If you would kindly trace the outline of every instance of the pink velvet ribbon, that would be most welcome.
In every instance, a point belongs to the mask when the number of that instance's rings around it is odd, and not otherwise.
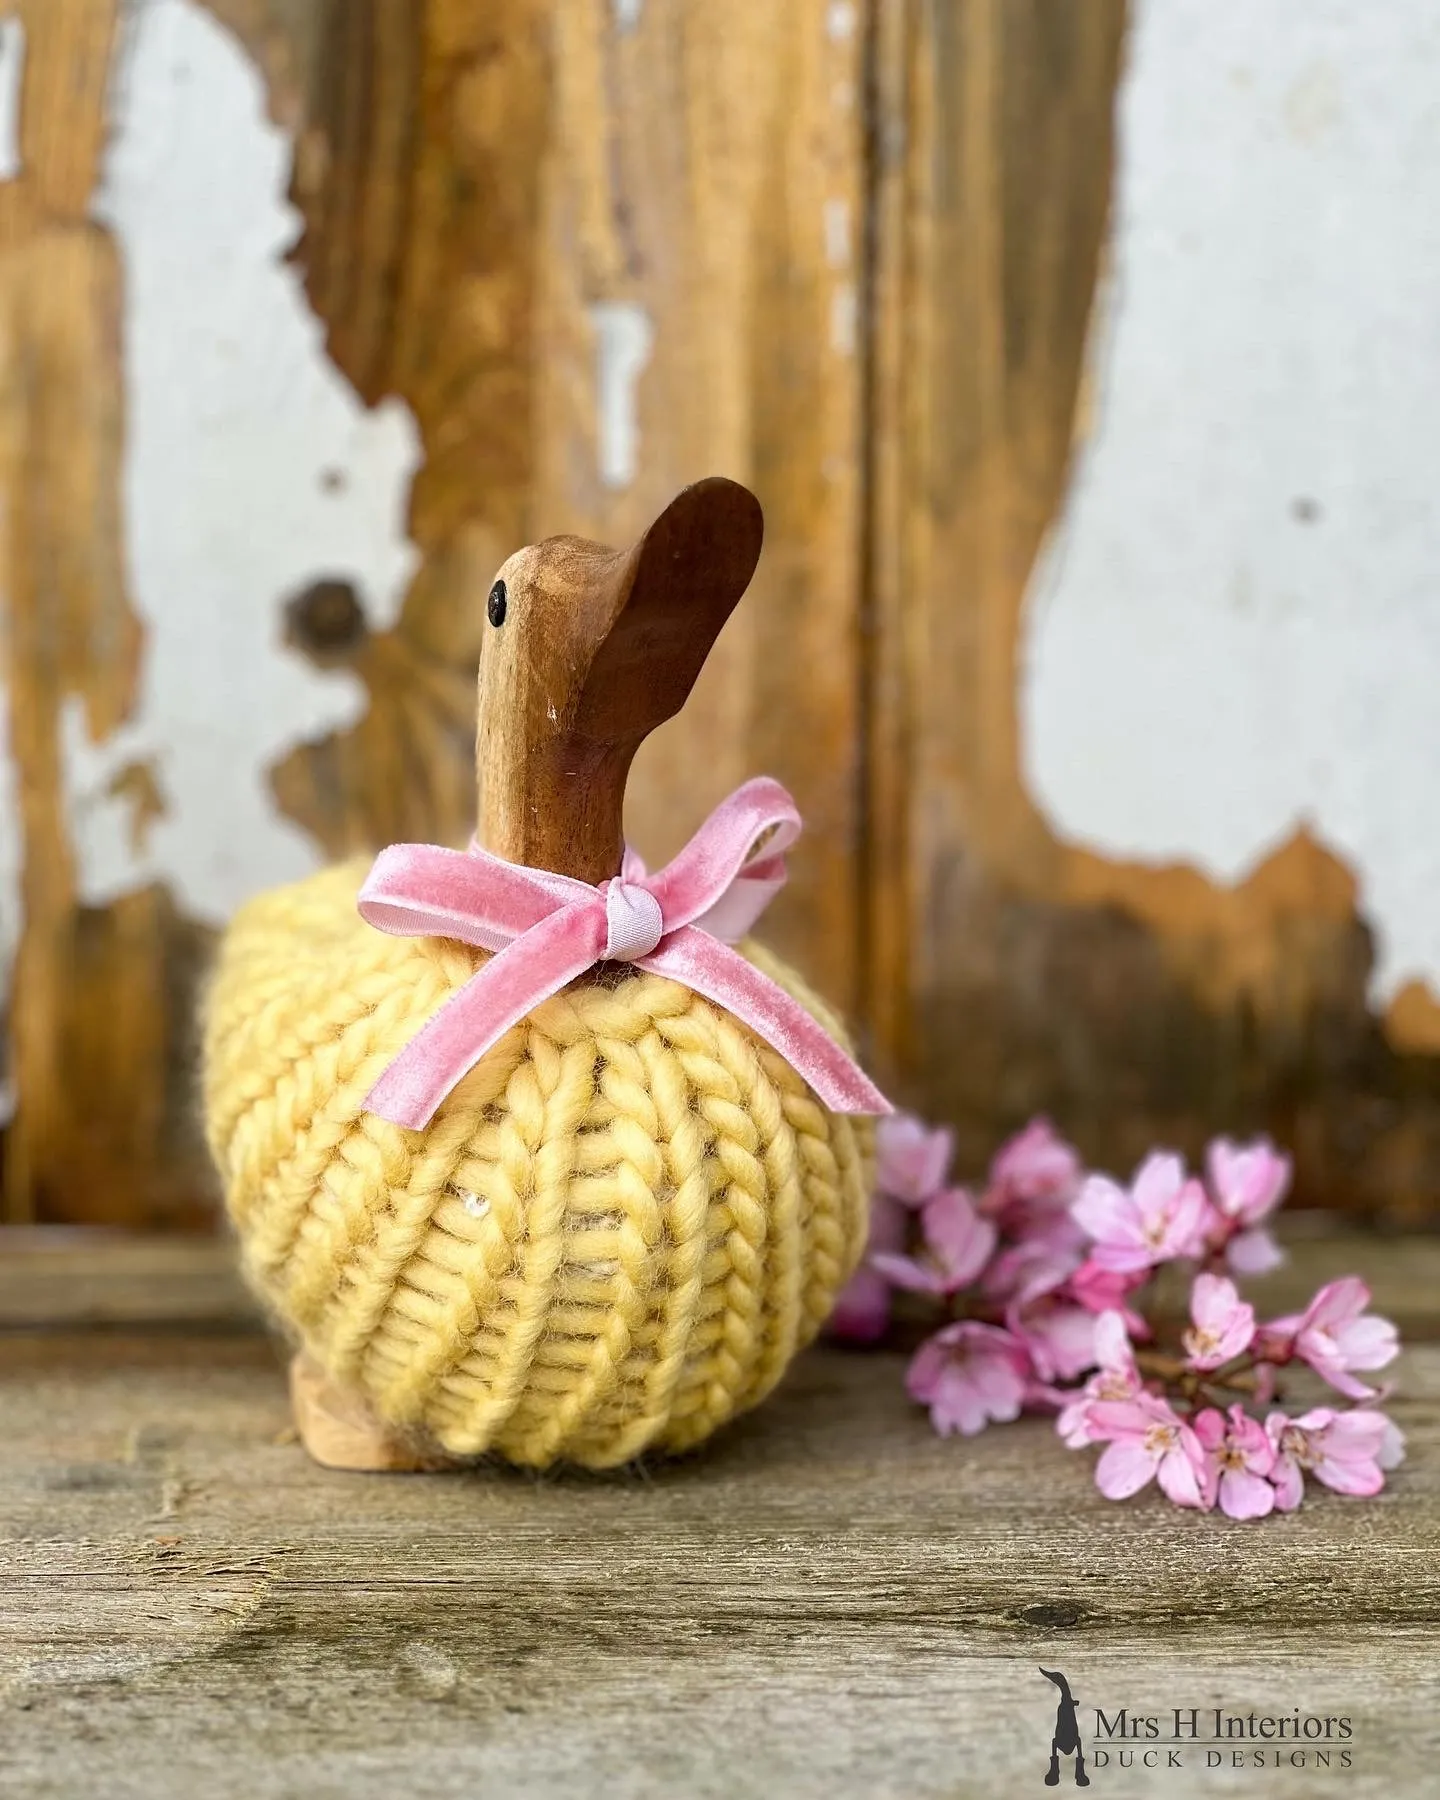
[[[747,933],[786,878],[784,852],[800,834],[801,820],[792,798],[778,782],[764,777],[747,782],[718,807],[677,857],[653,875],[628,847],[620,875],[594,886],[568,877],[509,863],[472,844],[467,852],[420,844],[394,844],[379,854],[357,898],[365,921],[388,934],[449,937],[495,953],[399,1052],[367,1096],[366,1109],[402,1127],[424,1129],[448,1093],[500,1038],[545,999],[601,961],[622,961],[670,977],[725,1008],[785,1057],[832,1112],[886,1114],[892,1107],[847,1053],[795,999],[728,946]]]

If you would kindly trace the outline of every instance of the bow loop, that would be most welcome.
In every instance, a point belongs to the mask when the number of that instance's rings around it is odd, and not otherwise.
[[[423,1129],[453,1087],[503,1035],[538,1004],[601,960],[624,961],[677,979],[733,1013],[787,1058],[832,1111],[887,1114],[890,1104],[818,1022],[784,990],[726,946],[747,932],[785,880],[784,853],[800,833],[801,819],[788,792],[771,779],[749,781],[714,811],[677,857],[652,876],[628,847],[620,875],[595,887],[568,877],[507,863],[474,845],[464,853],[427,845],[395,845],[379,853],[356,902],[366,921],[389,934],[446,936],[496,952],[397,1055],[366,1098],[368,1109],[404,1127]]]

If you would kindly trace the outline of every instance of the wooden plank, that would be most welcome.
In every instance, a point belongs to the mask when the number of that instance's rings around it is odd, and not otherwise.
[[[292,194],[305,222],[296,260],[335,364],[370,406],[394,395],[411,408],[424,449],[407,522],[421,560],[393,629],[371,629],[348,588],[255,598],[279,611],[289,652],[362,682],[369,702],[356,725],[290,746],[267,772],[279,809],[331,855],[402,838],[463,841],[474,822],[474,678],[489,582],[502,558],[531,538],[568,530],[628,542],[678,487],[707,472],[732,473],[760,493],[769,526],[760,577],[686,715],[640,760],[629,829],[653,857],[673,851],[727,787],[769,768],[794,787],[811,829],[771,935],[839,1004],[857,1001],[859,427],[863,368],[857,314],[863,215],[862,38],[854,11],[814,0],[757,0],[734,16],[685,0],[653,0],[635,13],[541,1],[214,0],[213,10],[266,75],[270,113],[295,139]],[[0,420],[6,507],[7,686],[24,830],[23,929],[14,1005],[16,1099],[0,1218],[141,1226],[205,1224],[210,1180],[194,1127],[191,1018],[210,936],[159,883],[107,904],[82,905],[66,791],[62,719],[79,699],[95,743],[133,716],[146,646],[128,596],[119,504],[125,427],[117,246],[91,218],[115,25],[113,0],[37,0],[28,7],[20,180],[0,185],[0,332],[10,375]],[[603,334],[617,309],[650,339],[634,393],[605,373]],[[138,831],[167,803],[156,767],[126,771]],[[612,437],[636,430],[634,470],[615,467]],[[337,634],[325,599],[350,606]]]
[[[1058,838],[1026,789],[1017,721],[1018,646],[1029,571],[1062,505],[1106,228],[1124,0],[960,0],[943,8],[907,0],[651,0],[625,7],[529,0],[209,0],[266,77],[270,113],[295,139],[292,195],[305,223],[295,258],[336,366],[366,402],[404,401],[425,451],[407,518],[421,561],[392,629],[376,629],[341,583],[259,597],[294,655],[362,683],[368,702],[357,724],[288,746],[265,772],[280,811],[329,854],[406,836],[461,841],[472,823],[474,671],[493,569],[524,539],[566,528],[626,542],[683,481],[717,469],[755,487],[770,525],[759,575],[686,713],[638,761],[629,829],[652,856],[671,852],[711,802],[743,776],[768,767],[793,786],[810,827],[768,925],[773,942],[861,1024],[896,1095],[959,1126],[968,1163],[1034,1110],[1049,1109],[1096,1162],[1123,1168],[1156,1140],[1196,1151],[1207,1131],[1265,1129],[1297,1151],[1301,1199],[1406,1224],[1433,1220],[1440,1187],[1440,1042],[1417,989],[1378,1018],[1366,993],[1373,957],[1351,873],[1303,833],[1233,891],[1191,871],[1112,864]],[[84,904],[67,814],[65,720],[103,745],[134,715],[147,646],[127,586],[119,502],[126,429],[117,247],[91,215],[115,36],[114,0],[10,0],[27,29],[18,179],[0,182],[0,538],[9,737],[19,774],[24,929],[12,1005],[17,1117],[7,1136],[0,1218],[205,1228],[209,1175],[195,1132],[191,1019],[211,934],[158,882],[106,904]],[[137,836],[166,804],[159,757],[117,771]]]
[[[1295,1149],[1301,1201],[1413,1224],[1433,1220],[1440,1186],[1440,1058],[1415,1005],[1379,1017],[1366,993],[1374,955],[1352,872],[1303,830],[1233,889],[1190,868],[1125,865],[1063,841],[1038,809],[1024,775],[1018,709],[1023,603],[1042,544],[1060,522],[1074,433],[1083,432],[1086,337],[1105,241],[1124,0],[960,0],[947,8],[897,3],[881,8],[877,52],[876,319],[872,515],[871,866],[865,989],[882,1072],[925,1113],[957,1122],[968,1161],[981,1161],[1001,1129],[1048,1109],[1098,1164],[1128,1168],[1157,1140],[1197,1153],[1209,1133],[1265,1130]]]
[[[0,584],[6,623],[0,669],[8,699],[9,746],[17,767],[23,927],[11,1001],[11,1076],[19,1105],[8,1135],[0,1219],[23,1220],[55,1212],[75,1220],[148,1225],[191,1217],[202,1165],[191,1107],[189,1006],[172,1004],[175,987],[192,982],[199,932],[178,918],[164,891],[147,886],[102,909],[82,903],[68,825],[61,721],[68,706],[78,707],[92,741],[114,732],[135,701],[142,632],[125,590],[119,499],[123,420],[117,347],[121,272],[112,242],[88,217],[104,133],[104,98],[117,12],[112,0],[46,0],[17,9],[26,33],[19,175],[4,185],[4,237],[0,265],[0,492],[8,497],[0,530]],[[161,807],[154,769],[137,762],[116,777],[140,798],[136,829],[144,828],[146,796]]]
[[[679,483],[710,472],[732,475],[756,491],[766,512],[765,548],[755,582],[721,639],[686,711],[640,752],[632,785],[629,829],[649,855],[669,855],[708,808],[749,774],[771,772],[793,789],[807,824],[787,889],[766,916],[766,937],[840,1007],[856,1005],[860,651],[858,615],[864,210],[863,36],[858,8],[822,0],[762,0],[720,9],[686,0],[651,0],[625,29],[615,8],[564,6],[556,14],[557,139],[540,254],[544,353],[539,391],[538,513],[610,542],[629,542]],[[635,392],[638,460],[630,486],[609,485],[601,467],[598,308],[615,307],[649,335],[649,354]]]
[[[1178,1512],[1153,1497],[1115,1507],[1094,1492],[1088,1458],[1063,1451],[1041,1420],[942,1443],[901,1397],[899,1357],[811,1353],[773,1403],[691,1459],[612,1477],[535,1479],[498,1470],[420,1479],[333,1475],[310,1467],[288,1435],[280,1359],[261,1339],[21,1334],[0,1338],[0,1687],[7,1709],[0,1772],[14,1792],[245,1796],[289,1792],[561,1793],[978,1796],[1039,1788],[1055,1707],[1037,1666],[1065,1670],[1093,1738],[1093,1707],[1167,1716],[1172,1707],[1349,1717],[1353,1765],[1344,1775],[1283,1766],[1264,1771],[1263,1792],[1297,1800],[1332,1780],[1363,1797],[1423,1794],[1439,1748],[1432,1681],[1440,1610],[1440,1349],[1411,1352],[1394,1412],[1410,1435],[1410,1459],[1375,1503],[1318,1496],[1295,1516],[1254,1527]],[[1111,1767],[1102,1780],[1119,1793],[1262,1791],[1261,1775],[1221,1779],[1192,1763],[1164,1779]]]
[[[0,1330],[47,1328],[181,1327],[219,1331],[254,1331],[260,1321],[259,1308],[239,1277],[234,1246],[229,1240],[189,1235],[132,1235],[68,1228],[0,1228]]]
[[[278,105],[300,117],[295,196],[308,221],[298,259],[335,360],[369,402],[397,393],[413,407],[426,449],[409,523],[425,557],[394,631],[364,637],[347,661],[370,689],[369,711],[356,727],[293,751],[273,776],[281,806],[335,854],[396,837],[463,838],[475,809],[468,751],[484,597],[498,563],[528,538],[568,531],[618,545],[632,541],[679,487],[707,473],[727,473],[755,489],[766,511],[766,546],[758,575],[684,713],[640,754],[631,786],[628,829],[653,859],[673,852],[714,801],[748,774],[771,769],[795,789],[809,828],[789,889],[767,919],[771,940],[843,1007],[857,1002],[858,600],[860,361],[855,315],[863,225],[862,37],[821,0],[758,0],[735,15],[673,0],[640,7],[633,23],[603,8],[511,0],[499,7],[436,6],[424,13],[370,2],[325,12],[309,90]],[[231,1],[219,9],[260,53],[276,29],[274,8]],[[632,389],[605,337],[618,317],[645,341]],[[609,437],[634,427],[634,469],[611,468]]]
[[[224,1238],[109,1233],[52,1228],[0,1230],[0,1330],[187,1326],[222,1331],[254,1329],[261,1319],[258,1306],[240,1281],[233,1242]],[[1342,1219],[1304,1213],[1281,1218],[1279,1232],[1288,1249],[1288,1261],[1269,1276],[1245,1283],[1263,1318],[1300,1310],[1321,1283],[1361,1270],[1373,1290],[1373,1308],[1395,1321],[1405,1340],[1430,1341],[1440,1338],[1440,1237],[1380,1237],[1347,1229]]]

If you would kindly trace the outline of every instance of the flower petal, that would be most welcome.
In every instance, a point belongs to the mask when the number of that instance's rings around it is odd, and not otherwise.
[[[1190,1507],[1203,1507],[1208,1505],[1202,1486],[1201,1474],[1194,1461],[1182,1448],[1166,1452],[1160,1459],[1157,1471],[1157,1480],[1162,1490],[1175,1504]]]
[[[1261,1138],[1248,1145],[1238,1146],[1221,1137],[1210,1145],[1207,1157],[1207,1172],[1220,1210],[1229,1218],[1246,1225],[1254,1224],[1274,1210],[1283,1197],[1291,1175],[1291,1158],[1275,1151],[1268,1139]]]
[[[1157,1259],[1151,1248],[1137,1239],[1133,1242],[1096,1242],[1090,1247],[1089,1264],[1112,1274],[1144,1274],[1153,1266]]]
[[[884,1335],[889,1323],[891,1304],[889,1286],[880,1272],[872,1268],[861,1267],[842,1291],[836,1302],[827,1327],[830,1336],[842,1342],[863,1345],[876,1343]]]
[[[1023,1131],[1009,1139],[995,1156],[991,1166],[991,1182],[1012,1197],[1023,1199],[1065,1199],[1074,1188],[1081,1174],[1081,1162],[1074,1148],[1058,1135],[1047,1118],[1037,1116]]]
[[[1071,1209],[1072,1218],[1097,1242],[1132,1241],[1138,1236],[1138,1222],[1130,1196],[1112,1180],[1105,1176],[1093,1175],[1086,1179]]]
[[[870,1258],[870,1267],[892,1286],[937,1298],[943,1297],[945,1290],[944,1281],[936,1270],[909,1257],[879,1252]]]
[[[1201,1184],[1191,1179],[1183,1184],[1171,1207],[1163,1241],[1164,1259],[1197,1256],[1204,1249],[1207,1232],[1213,1210]]]
[[[1222,1331],[1240,1305],[1239,1296],[1234,1284],[1228,1278],[1201,1272],[1193,1281],[1190,1299],[1191,1317],[1196,1326]]]
[[[1380,1448],[1376,1454],[1376,1462],[1382,1469],[1387,1470],[1397,1467],[1404,1460],[1406,1453],[1406,1436],[1386,1415],[1381,1415],[1385,1422],[1385,1431]]]
[[[990,1221],[979,1216],[968,1194],[963,1189],[946,1189],[925,1202],[922,1214],[922,1227],[926,1241],[943,1273],[944,1288],[951,1293],[971,1284],[992,1256],[997,1242],[996,1228]]]
[[[1226,1470],[1219,1479],[1219,1503],[1222,1511],[1236,1520],[1252,1519],[1266,1516],[1274,1509],[1276,1502],[1276,1490],[1270,1482],[1245,1470]]]
[[[1137,1209],[1147,1219],[1169,1212],[1185,1184],[1184,1163],[1175,1153],[1156,1151],[1147,1156],[1137,1172],[1132,1185],[1132,1192]]]
[[[1107,1498],[1117,1500],[1129,1497],[1145,1486],[1155,1474],[1155,1460],[1138,1442],[1120,1441],[1109,1443],[1096,1464],[1095,1477],[1097,1488]]]
[[[1081,1448],[1099,1440],[1092,1436],[1089,1427],[1089,1396],[1083,1395],[1072,1400],[1062,1408],[1056,1419],[1056,1429],[1063,1442],[1070,1448]]]
[[[1357,1497],[1369,1497],[1381,1491],[1384,1485],[1384,1475],[1375,1460],[1339,1460],[1326,1454],[1314,1465],[1313,1472],[1316,1478],[1336,1492]]]
[[[1232,1239],[1226,1248],[1226,1259],[1230,1268],[1238,1274],[1256,1276],[1270,1272],[1284,1262],[1285,1256],[1266,1227],[1256,1227],[1240,1233]]]
[[[1153,1413],[1140,1399],[1131,1401],[1096,1401],[1090,1408],[1090,1421],[1092,1433],[1108,1438],[1142,1438],[1155,1421]]]
[[[1338,1326],[1333,1335],[1341,1357],[1348,1368],[1364,1370],[1378,1369],[1389,1363],[1399,1351],[1398,1330],[1391,1321],[1375,1314],[1366,1314]]]
[[[1103,1369],[1128,1371],[1134,1367],[1134,1355],[1122,1315],[1114,1309],[1106,1309],[1098,1314],[1095,1321],[1094,1346],[1097,1364]]]
[[[1389,1422],[1385,1415],[1373,1409],[1356,1409],[1335,1414],[1323,1433],[1327,1453],[1349,1460],[1371,1459],[1377,1456],[1387,1439]]]
[[[953,1153],[954,1143],[953,1132],[945,1128],[931,1130],[917,1117],[901,1113],[882,1119],[876,1129],[876,1184],[882,1192],[908,1205],[917,1206],[942,1187]]]
[[[1368,1400],[1377,1397],[1377,1390],[1347,1372],[1338,1363],[1311,1358],[1310,1365],[1327,1383],[1341,1393],[1354,1400]]]
[[[1347,1276],[1322,1286],[1314,1296],[1303,1316],[1301,1329],[1318,1328],[1331,1332],[1338,1326],[1360,1315],[1369,1303],[1372,1294],[1366,1283],[1357,1276]]]

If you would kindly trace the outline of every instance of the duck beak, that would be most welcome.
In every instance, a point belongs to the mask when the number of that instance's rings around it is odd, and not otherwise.
[[[755,573],[763,538],[763,514],[757,498],[739,482],[712,476],[682,490],[630,549],[615,560],[610,599],[612,620],[594,656],[574,723],[580,734],[599,740],[637,740],[682,708],[715,641]]]

